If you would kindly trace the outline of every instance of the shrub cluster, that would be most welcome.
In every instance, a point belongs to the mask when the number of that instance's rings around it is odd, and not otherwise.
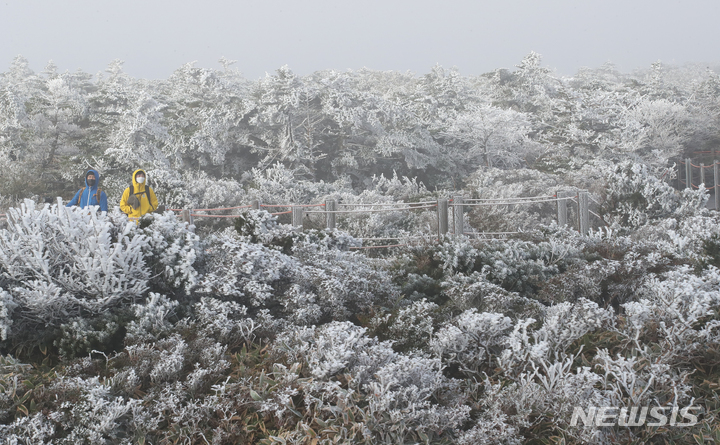
[[[648,176],[644,207],[608,207],[610,227],[584,236],[551,223],[511,239],[478,242],[464,238],[447,238],[369,255],[359,248],[362,241],[340,230],[296,230],[263,211],[248,211],[230,228],[200,234],[170,213],[152,215],[136,224],[119,214],[27,203],[9,211],[8,226],[0,230],[0,434],[6,444],[260,443],[264,444],[349,443],[527,443],[537,441],[576,443],[660,442],[681,443],[717,434],[717,360],[720,355],[720,276],[716,248],[720,218],[699,208],[695,193],[671,194]],[[673,428],[575,425],[570,421],[576,407],[684,407],[697,406],[698,424]],[[612,170],[608,181],[643,185],[644,169]],[[355,198],[389,202],[391,193],[406,193],[407,182],[385,182],[375,198]],[[613,197],[635,190],[615,184]]]

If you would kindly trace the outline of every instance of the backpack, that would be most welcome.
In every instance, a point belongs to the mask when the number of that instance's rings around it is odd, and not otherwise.
[[[148,192],[152,192],[154,195],[154,193],[148,183],[148,185],[146,185],[146,189],[144,193],[147,195],[148,202],[152,208],[152,206]],[[131,181],[129,188],[130,195],[135,195],[134,189],[134,185]],[[157,209],[153,208],[152,210],[153,212]]]
[[[100,193],[101,189],[98,187],[96,191],[95,198],[96,196],[96,201],[98,204],[99,206],[100,200]],[[80,194],[78,199],[81,200],[82,198],[82,194],[83,194],[86,187],[82,187],[79,192]]]

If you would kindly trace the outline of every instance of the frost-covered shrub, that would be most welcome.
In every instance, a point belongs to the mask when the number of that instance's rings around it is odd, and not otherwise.
[[[377,193],[387,197],[391,197],[397,201],[412,201],[429,195],[429,192],[423,183],[419,182],[417,178],[410,178],[406,176],[399,177],[396,171],[393,171],[393,178],[387,178],[383,175],[372,177],[372,184],[365,188],[361,195]]]
[[[682,217],[671,217],[658,220],[654,224],[641,227],[631,236],[639,244],[644,244],[646,248],[651,247],[655,254],[678,260],[697,263],[701,266],[712,264],[720,267],[718,252],[718,239],[720,239],[720,218],[715,211],[709,214],[693,215]],[[646,240],[652,240],[653,246],[648,246],[642,241]]]
[[[337,248],[347,246],[349,241],[322,243],[308,242],[300,242],[293,249],[294,256],[304,266],[296,271],[296,282],[302,286],[305,292],[317,295],[317,303],[324,312],[336,320],[346,319],[354,314],[362,314],[374,305],[396,299],[399,293],[390,275],[383,267],[383,260],[374,261],[358,251],[349,251]],[[288,306],[296,311],[303,311],[302,304]]]
[[[435,200],[431,194],[415,179],[393,177],[389,180],[383,176],[373,178],[369,188],[358,194],[351,190],[348,183],[340,181],[331,184],[293,179],[293,172],[279,164],[262,172],[254,170],[252,187],[248,192],[253,199],[258,199],[264,203],[291,204],[316,204],[330,198],[335,200],[343,209],[355,210],[364,208],[362,205],[389,204],[386,209],[409,207],[404,203],[411,203],[423,199]],[[354,213],[340,213],[336,215],[338,227],[357,237],[404,236],[418,232],[436,230],[436,218],[434,209],[420,209],[409,211],[405,210],[358,214]],[[323,226],[322,215],[307,215],[307,220],[319,227]]]
[[[612,291],[612,278],[620,269],[621,263],[615,260],[601,259],[593,262],[569,267],[566,271],[550,278],[540,285],[536,298],[544,303],[550,304],[568,301],[573,302],[582,297],[599,302],[607,298],[608,294],[603,294],[604,289]]]
[[[533,417],[538,416],[558,430],[583,443],[595,442],[599,435],[597,430],[592,426],[586,426],[580,422],[577,426],[570,425],[574,409],[579,406],[587,411],[587,407],[614,406],[611,392],[604,389],[597,389],[603,378],[586,366],[574,366],[575,357],[560,356],[554,360],[541,359],[537,365],[533,364],[532,371],[521,373],[517,383],[510,386],[505,393],[507,399],[505,412],[517,412],[513,419],[516,425],[531,427]]]
[[[263,210],[250,210],[235,218],[234,227],[243,242],[258,243],[279,250],[288,255],[292,255],[294,244],[303,243],[319,244],[326,249],[348,250],[350,246],[360,246],[361,242],[350,235],[346,232],[335,229],[311,229],[300,231],[290,225],[277,223],[277,217]]]
[[[520,296],[518,293],[507,291],[497,284],[490,282],[483,273],[474,272],[470,275],[458,274],[452,275],[442,282],[443,294],[449,299],[449,303],[457,310],[464,311],[471,309],[476,309],[483,312],[497,312],[517,316],[536,316],[542,312],[541,306],[536,300]]]
[[[306,230],[295,235],[294,242],[298,247],[292,251],[296,256],[303,246],[317,245],[320,251],[328,251],[333,250],[344,251],[348,251],[350,247],[361,247],[361,241],[344,231],[333,229],[326,229],[322,230]]]
[[[269,243],[273,240],[278,228],[277,217],[264,210],[259,210],[251,209],[243,213],[235,219],[234,227],[240,236],[247,237],[251,243]]]
[[[378,341],[364,335],[366,330],[360,327],[355,326],[348,322],[334,322],[319,328],[306,327],[284,333],[275,340],[275,344],[293,360],[302,359],[309,367],[309,373],[316,378],[324,379],[334,376],[347,368],[355,368],[365,358],[359,354],[369,345],[375,345]],[[391,356],[395,354],[386,341],[384,351],[386,356]],[[381,359],[377,353],[372,359],[374,363]]]
[[[293,275],[299,264],[295,259],[276,250],[260,244],[249,243],[228,230],[207,239],[208,249],[212,252],[206,263],[206,270],[198,289],[202,293],[212,296],[230,297],[249,307],[257,308],[269,305],[278,288],[286,283]]]
[[[377,212],[337,214],[337,226],[358,238],[373,238],[378,237],[382,238],[399,239],[427,236],[427,233],[437,232],[437,211],[432,208],[421,208],[427,206],[422,204],[415,205],[403,203],[384,207],[375,205],[370,207]],[[342,202],[347,205],[346,209],[353,211],[368,209],[368,207],[350,205],[363,203],[363,201],[356,202],[348,200]],[[412,207],[417,207],[417,209],[408,209]]]
[[[478,415],[472,426],[458,435],[457,443],[465,445],[478,444],[515,444],[526,443],[530,437],[524,437],[522,433],[531,434],[534,428],[539,428],[543,437],[547,437],[548,431],[560,431],[568,440],[573,439],[581,443],[596,443],[599,435],[594,426],[585,426],[581,423],[573,427],[569,425],[575,406],[584,408],[598,406],[606,406],[610,401],[605,391],[594,388],[602,379],[599,375],[592,373],[589,367],[579,367],[573,370],[572,357],[554,362],[543,362],[531,372],[522,374],[516,382],[505,384],[485,378],[480,386],[483,396],[477,403]]]
[[[129,299],[144,291],[148,273],[143,270],[143,259],[140,249],[143,239],[133,236],[133,224],[124,224],[116,219],[119,215],[107,215],[81,209],[49,206],[38,209],[32,201],[26,200],[21,208],[9,210],[11,221],[8,229],[0,231],[0,263],[3,285],[8,287],[15,283],[34,280],[51,280],[61,289],[79,296],[94,296],[92,302],[96,305],[108,304],[119,299]]]
[[[37,413],[29,417],[22,417],[7,425],[0,424],[0,436],[4,440],[3,445],[49,445],[54,444],[53,438],[56,432],[54,423],[41,413]]]
[[[177,380],[184,368],[186,351],[188,347],[187,343],[178,335],[173,335],[165,339],[155,342],[157,354],[155,354],[155,359],[149,372],[149,376],[154,383]]]
[[[497,356],[505,342],[506,337],[512,327],[512,320],[500,313],[479,313],[474,309],[469,309],[458,316],[449,324],[438,330],[436,334],[430,343],[430,348],[435,355],[442,358],[443,363],[450,366],[457,366],[460,371],[470,374],[477,374],[482,369],[493,369],[493,356]]]
[[[246,204],[247,199],[246,194],[241,184],[235,180],[222,178],[213,178],[203,171],[191,170],[180,171],[164,169],[151,169],[147,171],[153,188],[158,196],[159,202],[169,208],[178,208],[183,209],[228,207]]]
[[[462,273],[469,276],[474,271],[481,272],[485,279],[501,286],[507,290],[519,292],[523,295],[534,294],[543,282],[577,261],[578,249],[554,238],[529,241],[517,239],[497,240],[488,240],[476,245],[466,237],[455,240],[447,241],[438,247],[436,255],[446,273]]]
[[[173,326],[168,319],[173,316],[179,303],[178,301],[169,300],[166,296],[151,292],[145,302],[141,304],[132,304],[131,309],[134,313],[134,319],[127,326],[126,342],[130,344],[142,341],[147,341],[156,340],[165,336],[172,330]]]
[[[596,370],[602,377],[602,387],[609,395],[616,406],[645,406],[656,403],[662,406],[669,404],[673,405],[684,404],[691,400],[691,387],[687,382],[688,376],[693,372],[687,369],[676,368],[667,363],[663,363],[659,360],[654,360],[642,352],[630,355],[626,358],[618,353],[614,359],[606,349],[600,349],[595,357],[595,364]]]
[[[204,276],[199,289],[203,294],[233,299],[246,306],[253,312],[268,308],[273,316],[288,318],[298,324],[311,324],[327,318],[342,319],[357,311],[361,311],[378,299],[390,298],[396,292],[389,275],[373,265],[369,259],[360,253],[343,250],[352,240],[322,232],[294,236],[292,256],[282,253],[277,246],[250,243],[247,238],[227,231],[210,238],[209,248],[212,252],[207,261],[207,272]]]
[[[438,305],[424,299],[412,302],[407,306],[401,307],[394,311],[378,314],[369,321],[373,333],[381,338],[391,340],[395,350],[406,350],[423,348],[432,337],[434,330],[434,320],[438,315]]]
[[[545,241],[535,242],[511,239],[487,242],[483,249],[479,250],[475,262],[475,270],[481,271],[489,281],[496,283],[508,290],[517,291],[525,295],[535,293],[540,284],[550,277],[559,273],[569,259],[565,247],[555,243]]]
[[[12,314],[13,311],[17,306],[13,299],[12,295],[8,292],[0,288],[0,340],[4,341],[8,339],[11,327],[13,323]]]
[[[545,313],[542,326],[534,335],[541,341],[547,341],[555,350],[563,351],[572,343],[587,333],[602,329],[609,329],[614,327],[615,314],[612,309],[600,308],[596,302],[582,298],[573,303],[567,302],[560,303],[547,308]]]
[[[57,381],[51,390],[67,392],[71,391],[80,393],[78,400],[73,403],[66,402],[61,404],[59,410],[54,412],[49,416],[67,436],[54,443],[60,444],[77,444],[82,443],[95,444],[128,443],[130,438],[127,426],[129,415],[134,407],[140,405],[140,401],[136,399],[126,399],[125,397],[113,395],[110,387],[96,377],[88,379],[75,378]]]
[[[617,224],[622,227],[631,228],[636,228],[646,224],[651,221],[670,216],[679,216],[702,213],[709,195],[702,190],[695,191],[688,189],[678,192],[667,183],[653,173],[648,165],[626,161],[618,163],[597,163],[597,167],[605,178],[605,200],[601,209],[604,219],[611,224]]]
[[[171,334],[161,343],[140,343],[127,346],[122,355],[126,363],[131,366],[134,371],[134,376],[141,381],[150,381],[151,372],[156,378],[161,377],[169,377],[170,369],[166,366],[162,366],[156,370],[156,365],[160,363],[160,357],[164,348],[172,347],[173,345],[169,344],[169,339],[183,341],[177,334]],[[169,358],[172,354],[166,351],[165,358]],[[181,370],[175,366],[175,375]],[[184,341],[182,345],[187,345]]]
[[[461,237],[459,238],[445,239],[443,243],[438,246],[435,256],[441,263],[443,271],[447,274],[457,273],[458,272],[467,274],[471,273],[475,266],[475,261],[478,255],[478,251],[468,238]]]
[[[405,277],[406,280],[401,289],[402,294],[409,300],[415,301],[428,298],[433,299],[439,292],[439,285],[435,279],[425,274],[420,275],[409,271]]]
[[[307,406],[317,406],[316,415],[320,415],[323,405],[337,406],[354,413],[355,417],[362,414],[367,430],[363,435],[377,438],[392,437],[394,443],[400,443],[421,433],[427,435],[455,431],[467,418],[470,407],[460,404],[457,382],[442,375],[442,367],[438,359],[420,355],[395,353],[388,342],[381,342],[365,335],[365,329],[346,322],[334,322],[317,328],[301,328],[283,333],[275,340],[275,349],[293,361],[300,360],[317,382],[311,381],[301,386]],[[357,392],[367,404],[360,405],[351,397],[347,397],[347,390],[339,384],[338,378],[348,382],[350,389]]]
[[[198,283],[199,275],[196,266],[202,256],[202,250],[200,246],[200,238],[189,228],[187,224],[170,212],[163,214],[153,214],[145,216],[140,222],[140,231],[144,236],[143,251],[146,263],[154,275],[148,284],[157,290],[170,290],[183,291],[187,294]]]
[[[395,174],[391,180],[382,176],[372,178],[367,187],[359,193],[347,191],[343,191],[331,196],[340,206],[338,210],[348,210],[352,212],[372,209],[376,212],[360,213],[337,213],[336,218],[338,227],[356,237],[396,237],[413,236],[437,230],[437,220],[435,208],[422,208],[428,204],[416,204],[420,202],[434,202],[437,198],[429,193],[422,183],[406,177],[400,178]],[[408,207],[418,207],[418,210],[407,210]]]
[[[512,332],[505,338],[505,348],[499,356],[499,365],[510,375],[522,372],[528,369],[528,365],[532,367],[552,357],[556,357],[566,352],[568,346],[589,332],[612,327],[615,319],[613,311],[601,308],[594,302],[585,299],[581,299],[574,303],[564,302],[547,308],[541,320],[542,325],[533,330],[537,320],[531,318],[521,319],[516,322]]]
[[[118,312],[111,314],[102,314],[95,317],[76,317],[61,325],[58,333],[53,343],[60,355],[70,358],[86,355],[94,350],[107,351],[114,349],[119,351],[122,347],[122,333],[121,326],[127,317]]]
[[[11,220],[8,228],[0,231],[0,287],[4,289],[2,312],[4,317],[2,324],[8,340],[15,342],[22,338],[41,343],[45,335],[53,336],[54,329],[76,317],[93,317],[140,297],[147,289],[149,275],[143,256],[144,236],[137,236],[135,224],[127,224],[127,219],[118,214],[101,214],[93,210],[48,206],[37,209],[32,201],[26,201],[21,208],[8,210]]]
[[[35,413],[27,417],[19,417],[13,422],[6,425],[0,425],[0,434],[8,444],[101,444],[131,444],[132,434],[129,422],[133,409],[140,406],[140,401],[112,394],[111,387],[97,377],[85,378],[75,377],[69,378],[59,377],[44,390],[49,394],[56,395],[59,399],[48,405],[52,407],[52,411],[47,410]]]
[[[249,344],[253,341],[256,325],[252,318],[244,318],[247,313],[247,308],[234,302],[227,302],[218,300],[213,298],[203,297],[200,302],[194,305],[195,322],[199,328],[199,335],[213,339],[231,347],[235,347],[243,342]]]
[[[643,234],[648,236],[635,240],[636,235],[630,236],[620,235],[612,230],[593,232],[582,239],[580,254],[567,263],[567,268],[559,274],[550,277],[541,283],[535,298],[547,304],[552,304],[565,301],[574,302],[581,298],[592,300],[603,306],[611,306],[617,309],[625,302],[635,300],[647,274],[661,272],[671,267],[673,262],[678,260],[663,241],[652,236],[642,228]]]
[[[636,301],[629,302],[623,305],[625,312],[625,332],[637,347],[661,333],[665,363],[672,363],[672,357],[684,357],[700,346],[699,341],[720,341],[720,336],[717,331],[717,324],[711,320],[717,316],[720,303],[720,270],[712,265],[698,275],[694,274],[688,266],[680,266],[660,276],[649,275]]]
[[[493,444],[514,445],[518,445],[522,444],[522,437],[519,433],[519,427],[508,423],[508,416],[503,412],[497,409],[483,411],[470,429],[459,433],[456,442],[459,445],[489,445]]]
[[[234,421],[232,417],[239,411],[240,405],[231,398],[221,393],[217,395],[210,394],[195,398],[187,398],[188,387],[177,381],[175,384],[163,386],[161,391],[154,392],[152,396],[153,404],[150,410],[146,409],[137,413],[141,416],[145,415],[150,421],[141,422],[140,426],[147,429],[147,436],[153,438],[159,443],[171,443],[175,441],[183,441],[187,443],[232,443],[236,441],[228,433],[228,429],[232,431]],[[166,429],[165,425],[174,425]]]
[[[217,342],[210,338],[202,336],[186,339],[176,332],[165,338],[151,343],[140,343],[126,347],[125,351],[115,358],[118,362],[130,364],[134,372],[123,377],[147,386],[162,386],[162,384],[173,384],[177,382],[183,382],[194,391],[213,382],[217,378],[228,368],[229,364],[226,358],[227,346]],[[122,387],[128,384],[117,383]]]
[[[367,394],[369,411],[376,416],[376,432],[381,433],[399,429],[401,433],[403,425],[412,426],[415,431],[452,431],[457,429],[467,420],[470,410],[469,406],[458,403],[462,400],[452,398],[459,396],[457,382],[443,377],[438,361],[431,357],[398,355],[389,362],[375,371],[372,379],[362,388]],[[445,405],[432,402],[433,397],[447,402]],[[404,433],[411,436],[411,430]]]

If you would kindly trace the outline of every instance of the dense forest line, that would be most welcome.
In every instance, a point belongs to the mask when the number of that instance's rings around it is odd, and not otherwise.
[[[319,72],[299,78],[286,68],[255,82],[242,78],[227,60],[220,72],[183,66],[168,80],[149,81],[128,77],[116,61],[98,78],[85,73],[32,72],[21,57],[0,78],[0,204],[8,217],[0,223],[0,441],[3,445],[198,444],[328,445],[333,444],[700,444],[720,441],[720,212],[707,210],[707,190],[676,187],[674,160],[687,156],[710,165],[720,142],[720,77],[716,68],[654,65],[644,72],[621,74],[610,65],[558,79],[531,53],[513,70],[500,70],[473,78],[437,66],[424,76],[391,72]],[[493,239],[438,235],[436,210],[418,206],[404,211],[339,215],[335,230],[309,224],[302,231],[264,210],[244,210],[220,223],[187,224],[172,212],[152,213],[136,223],[112,206],[108,212],[43,203],[43,197],[72,196],[90,166],[98,170],[111,202],[116,203],[134,168],[145,167],[162,203],[175,208],[231,206],[257,199],[265,203],[315,203],[331,197],[344,204],[400,206],[455,195],[495,199],[547,196],[561,190],[588,189],[592,203],[591,230],[586,234],[558,224],[555,203],[475,206],[465,211],[469,231],[512,232]],[[375,237],[390,237],[395,247],[366,249]]]
[[[177,207],[205,207],[233,203],[267,169],[281,165],[299,180],[330,183],[342,180],[355,190],[365,189],[377,175],[417,178],[429,188],[461,190],[473,173],[491,167],[505,170],[524,167],[554,174],[577,170],[590,161],[632,159],[653,166],[666,166],[669,160],[695,152],[713,152],[720,143],[720,70],[697,66],[675,67],[657,63],[640,73],[622,74],[609,65],[594,69],[583,69],[571,78],[558,78],[541,65],[540,55],[531,52],[514,70],[501,69],[476,77],[463,77],[457,70],[434,67],[426,74],[369,71],[323,71],[300,77],[286,67],[255,82],[244,78],[224,59],[224,70],[201,69],[189,64],[178,69],[169,79],[154,81],[132,78],[123,72],[120,60],[111,63],[105,73],[59,72],[51,62],[42,73],[34,73],[20,55],[0,78],[0,196],[13,198],[69,196],[81,185],[84,171],[91,166],[101,172],[108,195],[116,201],[135,167],[147,169],[166,205]]]

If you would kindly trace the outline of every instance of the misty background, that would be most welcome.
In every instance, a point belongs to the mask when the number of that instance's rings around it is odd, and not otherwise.
[[[220,57],[238,61],[235,67],[248,79],[255,79],[286,65],[301,76],[320,70],[370,69],[425,73],[435,64],[458,68],[463,75],[477,75],[500,68],[512,68],[531,50],[543,55],[544,65],[562,76],[574,75],[580,67],[596,68],[609,61],[625,72],[647,67],[659,60],[666,64],[713,63],[718,61],[716,42],[720,41],[720,29],[715,21],[720,14],[720,3],[710,0],[670,1],[633,0],[596,2],[564,0],[539,1],[405,0],[352,2],[323,0],[303,1],[272,0],[262,1],[147,1],[131,0],[120,2],[30,0],[0,2],[0,71],[5,71],[17,55],[24,55],[33,70],[39,71],[52,59],[60,71],[82,71],[94,74],[104,70],[113,59],[123,60],[126,73],[137,78],[164,79],[186,63],[196,61],[198,67],[217,69]]]

